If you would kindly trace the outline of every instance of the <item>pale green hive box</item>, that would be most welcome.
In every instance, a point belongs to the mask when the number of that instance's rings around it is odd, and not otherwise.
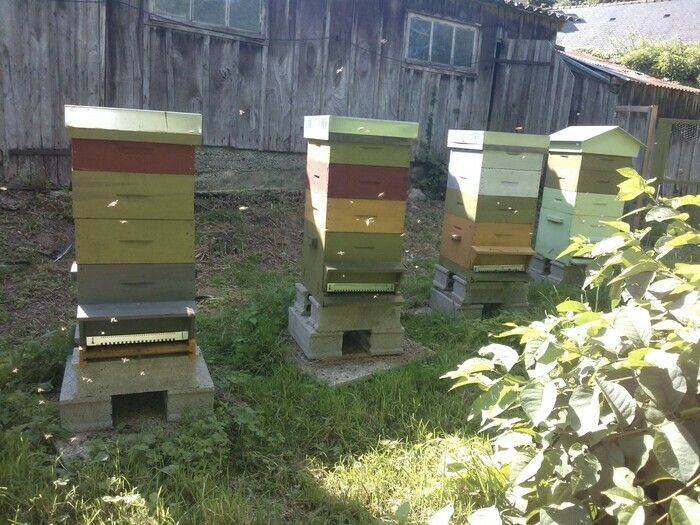
[[[645,145],[618,126],[571,126],[550,135],[549,153],[572,153],[598,155],[608,155],[635,158],[641,149]]]
[[[417,139],[419,126],[416,122],[394,121],[327,115],[304,116],[304,137],[307,139],[323,141],[350,141],[385,142],[410,144]]]
[[[200,145],[202,141],[202,114],[115,108],[65,105],[65,124],[68,135],[73,139],[90,139],[147,142],[186,145]]]
[[[477,130],[460,130],[452,129],[448,131],[448,148],[453,149],[465,149],[481,151],[488,149],[507,149],[530,150],[539,150],[546,153],[549,144],[549,137],[545,135],[540,135],[513,133],[487,131]]]

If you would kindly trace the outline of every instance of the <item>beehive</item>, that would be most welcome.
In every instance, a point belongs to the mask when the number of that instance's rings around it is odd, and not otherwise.
[[[195,272],[194,255],[194,146],[201,143],[201,115],[169,112],[73,106],[65,106],[66,129],[72,141],[72,177],[76,264],[78,338],[82,359],[88,359],[146,353],[194,352]]]
[[[473,271],[523,270],[534,252],[531,247],[533,228],[535,222],[539,187],[548,141],[547,136],[464,130],[449,130],[448,145],[450,149],[449,169],[440,250],[440,265],[457,274],[465,275]]]
[[[417,124],[411,123],[329,116],[307,116],[305,120],[304,136],[308,140],[304,241],[304,284],[310,293],[323,304],[326,294],[369,293],[397,293],[402,273],[403,240],[411,145],[417,135]]]
[[[535,248],[538,255],[546,259],[554,260],[570,243],[570,237],[582,235],[594,241],[601,240],[614,232],[600,221],[617,220],[623,213],[624,204],[616,198],[619,183],[623,180],[617,170],[631,165],[643,145],[628,133],[616,126],[572,126],[551,135],[549,153]],[[568,263],[572,257],[561,258],[560,263]]]
[[[372,356],[403,352],[403,329],[400,322],[400,307],[403,300],[398,290],[403,271],[404,227],[411,147],[419,129],[416,123],[329,116],[306,116],[303,135],[308,139],[302,282],[297,284],[297,295],[293,306],[289,308],[289,331],[307,357],[312,359],[341,357],[347,341],[354,341]]]

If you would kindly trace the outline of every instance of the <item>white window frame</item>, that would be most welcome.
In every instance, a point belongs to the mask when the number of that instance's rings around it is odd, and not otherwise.
[[[149,22],[155,24],[186,31],[199,33],[212,34],[219,36],[242,37],[245,39],[256,41],[262,40],[267,38],[267,22],[268,0],[261,0],[260,26],[260,30],[255,32],[223,25],[211,24],[192,19],[193,13],[193,0],[189,0],[189,11],[187,19],[172,14],[159,12],[156,8],[156,0],[151,0],[148,2],[149,8]],[[225,19],[227,22],[229,16],[230,2],[225,2]]]
[[[406,18],[405,24],[404,61],[408,64],[422,67],[422,68],[439,70],[450,73],[459,73],[476,74],[478,67],[480,51],[480,24],[470,24],[450,19],[443,18],[425,15],[414,12],[408,12]],[[409,57],[410,35],[410,27],[412,19],[419,19],[431,22],[428,46],[428,55],[432,58],[432,51],[434,24],[439,23],[451,26],[456,29],[464,29],[473,30],[474,36],[472,62],[471,66],[456,66],[451,64],[454,60],[456,30],[453,30],[451,49],[450,64],[445,64]]]

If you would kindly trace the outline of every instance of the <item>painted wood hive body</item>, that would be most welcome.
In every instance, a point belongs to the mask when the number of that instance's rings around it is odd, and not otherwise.
[[[617,170],[630,166],[643,145],[621,128],[614,126],[573,126],[550,135],[550,146],[535,247],[537,253],[547,259],[555,259],[569,245],[571,237],[581,235],[596,241],[606,237],[614,231],[599,221],[617,220],[623,213],[624,203],[616,199],[617,185],[623,180]],[[560,259],[565,264],[571,263],[571,256]]]
[[[85,359],[106,353],[113,357],[119,355],[118,347],[131,356],[128,344],[167,344],[175,351],[190,351],[194,348],[195,276],[194,251],[194,146],[201,143],[201,115],[194,114],[77,106],[65,106],[66,129],[72,142],[72,192],[75,229],[76,274],[78,302],[78,339]]]
[[[368,293],[377,300],[391,299],[397,291],[402,274],[403,242],[411,147],[417,136],[418,127],[416,123],[329,116],[306,116],[303,134],[308,141],[304,241],[303,251],[304,265],[303,284],[322,305],[332,296]]]
[[[495,271],[502,269],[524,269],[533,253],[531,246],[534,225],[537,214],[537,200],[544,161],[549,141],[547,136],[464,130],[449,130],[448,137],[450,159],[440,251],[440,265],[463,276],[474,270]]]

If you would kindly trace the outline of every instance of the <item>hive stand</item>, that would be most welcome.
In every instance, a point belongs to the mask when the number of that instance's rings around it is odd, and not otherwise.
[[[344,352],[363,351],[373,356],[403,353],[400,307],[403,301],[398,289],[403,272],[403,240],[411,145],[417,136],[418,125],[414,123],[329,116],[306,116],[303,135],[308,140],[302,282],[297,284],[296,300],[289,310],[289,331],[308,359],[324,359],[342,356]]]
[[[524,272],[534,252],[531,247],[538,193],[546,150],[549,140],[547,136],[464,130],[450,130],[448,134],[450,157],[439,261],[436,267],[430,301],[431,307],[449,315],[458,314],[476,318],[482,315],[486,306],[498,306],[515,312],[527,309],[528,275]]]
[[[600,221],[616,221],[623,213],[624,203],[617,199],[617,185],[624,179],[616,170],[630,166],[643,145],[628,133],[616,126],[570,126],[551,135],[547,168],[539,216],[535,247],[537,255],[530,264],[529,272],[535,279],[544,279],[557,283],[581,284],[584,279],[586,266],[590,259],[571,256],[557,257],[570,245],[570,237],[581,235],[595,242],[610,236],[616,230]]]
[[[64,427],[70,430],[84,430],[111,427],[112,397],[130,394],[165,393],[167,419],[176,420],[185,408],[201,409],[213,406],[213,386],[201,353],[195,342],[194,177],[194,146],[201,143],[201,115],[195,114],[80,106],[65,106],[66,127],[72,146],[72,199],[75,224],[75,260],[70,273],[77,285],[76,344],[73,355],[68,359],[59,406]],[[134,374],[134,363],[138,363],[139,374]]]
[[[315,299],[301,283],[296,283],[296,300],[289,310],[289,331],[306,356],[313,359],[324,359],[342,357],[344,345],[354,344],[373,356],[398,354],[402,352],[403,329],[400,322],[400,311],[403,300],[400,295],[392,295],[389,301],[385,298],[366,294],[331,299],[323,306]]]
[[[187,411],[210,411],[213,405],[214,386],[200,349],[196,349],[195,355],[170,355],[159,357],[125,358],[117,360],[93,360],[82,363],[79,349],[75,348],[67,362],[61,389],[59,406],[62,426],[69,431],[78,432],[108,429],[113,426],[113,400],[115,396],[160,392],[165,396],[166,417],[168,421],[176,421]]]
[[[481,318],[485,307],[494,306],[513,312],[526,312],[528,308],[528,287],[529,277],[523,272],[489,272],[483,273],[469,272],[464,275],[459,275],[438,264],[435,268],[435,275],[431,291],[430,302],[431,308],[449,315],[460,315],[470,318]]]

